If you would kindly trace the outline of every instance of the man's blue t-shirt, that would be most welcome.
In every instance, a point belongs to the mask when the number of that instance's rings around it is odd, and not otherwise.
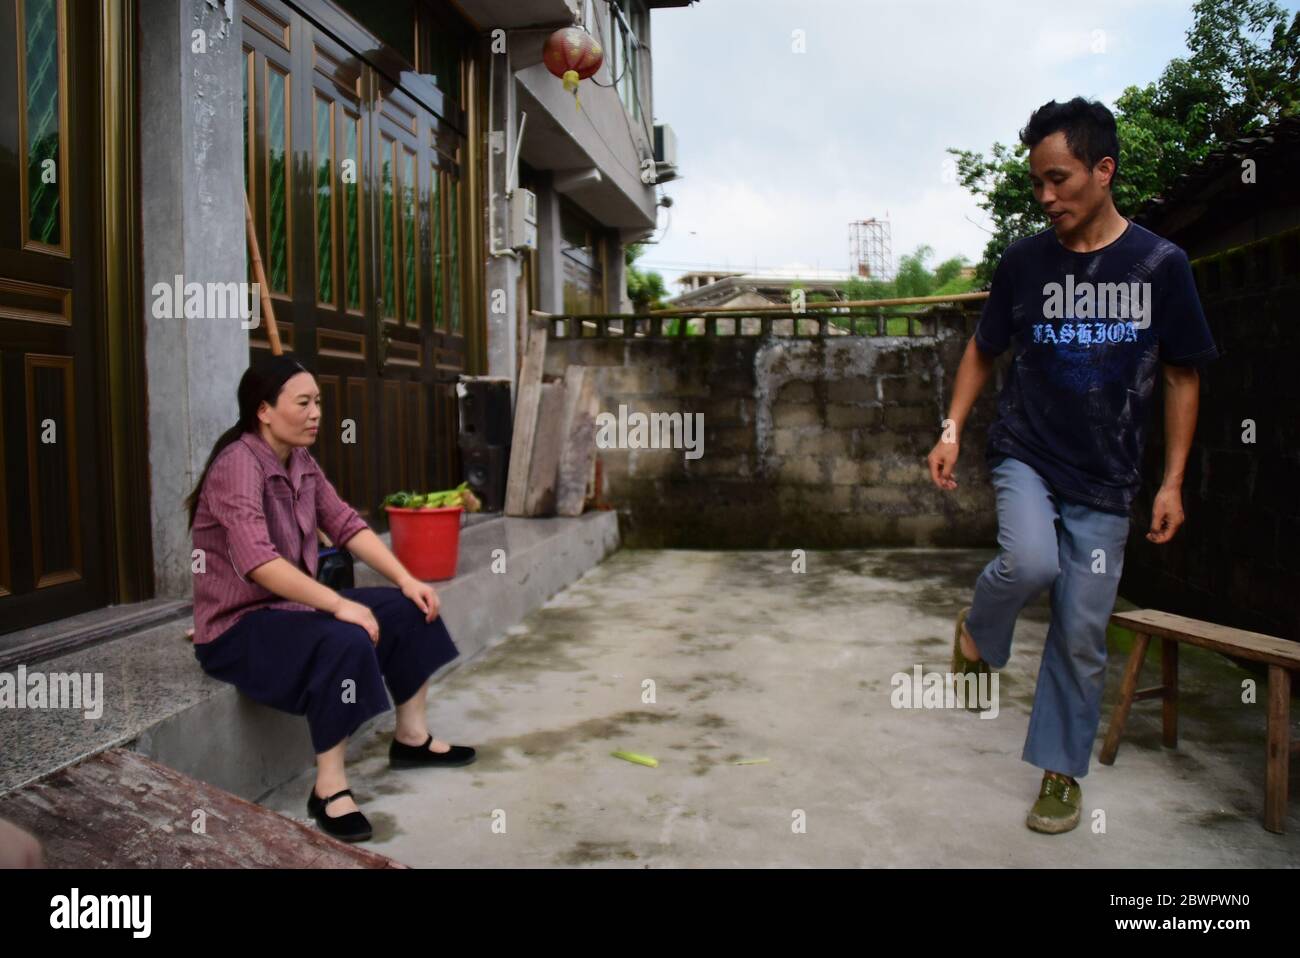
[[[1000,260],[975,333],[976,346],[992,357],[1013,346],[1013,360],[998,402],[998,418],[989,431],[986,455],[991,466],[1009,455],[1036,469],[1060,498],[1126,516],[1141,484],[1140,470],[1150,404],[1160,364],[1201,365],[1219,355],[1202,310],[1187,255],[1181,248],[1131,221],[1123,234],[1109,245],[1085,254],[1066,249],[1051,228],[1011,244]]]

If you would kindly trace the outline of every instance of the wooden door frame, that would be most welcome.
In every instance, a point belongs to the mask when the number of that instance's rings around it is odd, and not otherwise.
[[[111,508],[105,532],[107,585],[109,597],[120,605],[154,596],[152,533],[147,426],[147,379],[145,361],[142,287],[141,202],[139,179],[138,39],[141,34],[138,0],[100,0],[100,116],[96,130],[102,163],[99,200],[101,320],[96,329],[100,385],[97,421],[101,460],[108,468]]]

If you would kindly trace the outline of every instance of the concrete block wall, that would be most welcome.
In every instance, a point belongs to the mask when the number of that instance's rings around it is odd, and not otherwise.
[[[617,415],[621,403],[629,412],[703,414],[703,456],[687,460],[684,449],[603,449],[604,495],[617,507],[624,544],[633,547],[742,548],[841,548],[871,546],[989,546],[995,541],[996,522],[983,449],[1001,377],[985,391],[964,432],[958,470],[959,490],[945,494],[930,484],[923,461],[940,434],[955,371],[979,313],[952,309],[939,312],[912,337],[829,336],[812,338],[740,336],[665,338],[587,337],[549,341],[545,372],[558,377],[572,363],[598,367],[599,409]]]

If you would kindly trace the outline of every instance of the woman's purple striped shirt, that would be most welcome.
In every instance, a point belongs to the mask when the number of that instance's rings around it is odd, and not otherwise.
[[[306,447],[293,447],[286,466],[259,433],[247,432],[220,453],[208,471],[199,499],[192,531],[193,549],[202,551],[194,560],[194,642],[199,645],[216,639],[250,611],[266,607],[313,612],[310,606],[280,598],[250,579],[248,573],[276,557],[284,558],[314,578],[317,570],[317,527],[339,548],[368,524],[338,494]]]

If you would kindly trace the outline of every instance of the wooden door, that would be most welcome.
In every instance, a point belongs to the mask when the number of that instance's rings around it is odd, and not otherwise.
[[[428,490],[430,447],[429,422],[429,381],[422,330],[429,308],[430,245],[426,217],[421,215],[429,188],[426,157],[421,135],[426,120],[417,103],[375,74],[373,125],[375,158],[371,173],[376,196],[374,237],[378,355],[378,368],[381,379],[379,404],[383,438],[380,454],[380,473],[383,491]]]
[[[330,4],[244,3],[249,188],[282,337],[291,325],[286,344],[318,373],[325,423],[313,452],[344,497],[377,526],[385,522],[377,503],[393,490],[442,488],[460,482],[454,382],[466,366],[466,212],[461,173],[464,113],[396,59],[394,54]],[[250,337],[254,354],[269,347],[262,329]]]
[[[99,41],[98,9],[57,0],[4,0],[0,10],[0,172],[0,634],[108,604],[109,575],[103,557],[108,499],[96,430],[100,391],[96,336],[100,244],[96,211],[100,189],[95,145],[97,133]]]
[[[308,260],[313,283],[308,320],[314,327],[314,365],[322,395],[324,426],[314,452],[342,495],[372,522],[378,515],[373,448],[377,430],[373,400],[379,375],[374,356],[371,240],[373,200],[368,172],[373,156],[369,138],[369,76],[363,63],[324,32],[311,31],[310,60],[303,68],[311,78],[310,129],[311,142],[310,177],[303,203],[310,207],[312,246]]]

